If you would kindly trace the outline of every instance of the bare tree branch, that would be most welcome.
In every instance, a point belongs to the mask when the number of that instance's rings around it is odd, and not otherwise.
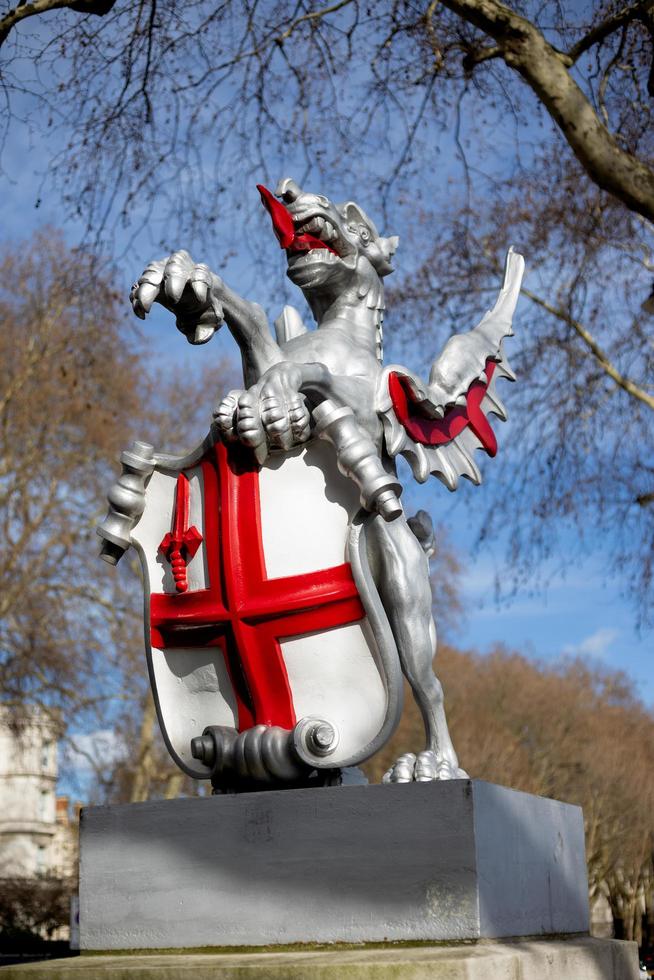
[[[632,21],[642,18],[654,9],[654,0],[637,0],[639,1],[624,7],[595,26],[566,52],[565,59],[570,68],[586,51],[605,40],[610,35]]]
[[[35,0],[30,3],[20,3],[14,8],[0,18],[0,47],[4,43],[13,27],[21,21],[42,14],[51,10],[67,8],[79,13],[89,13],[101,16],[109,12],[114,5],[115,0]]]
[[[476,66],[489,60],[493,60],[502,57],[502,49],[496,45],[489,46],[471,50],[464,55],[463,64],[464,71],[469,74]]]
[[[546,301],[530,290],[523,287],[520,292],[537,305],[564,322],[573,329],[593,355],[597,363],[602,369],[616,384],[630,395],[645,404],[649,409],[654,410],[654,397],[630,379],[622,374],[611,361],[609,357],[586,328],[576,319],[564,310]]]
[[[548,42],[535,25],[498,0],[442,0],[443,5],[496,40],[506,64],[521,75],[557,124],[580,163],[597,185],[649,220],[654,222],[654,173],[648,166],[619,146],[616,140],[599,118],[589,101],[568,71],[568,59]],[[642,4],[643,14],[647,4]]]

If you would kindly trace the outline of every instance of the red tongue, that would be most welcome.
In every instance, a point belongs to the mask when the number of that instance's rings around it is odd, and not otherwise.
[[[261,196],[262,202],[271,216],[274,232],[280,244],[281,248],[285,249],[289,248],[293,241],[295,236],[294,225],[292,216],[283,204],[279,202],[269,190],[263,185],[258,184],[257,188]]]
[[[273,229],[282,249],[290,249],[294,252],[302,252],[320,248],[325,249],[338,255],[335,249],[315,236],[305,233],[296,235],[292,215],[282,203],[278,201],[272,193],[263,185],[258,184],[257,188],[261,196],[262,202],[271,216]]]

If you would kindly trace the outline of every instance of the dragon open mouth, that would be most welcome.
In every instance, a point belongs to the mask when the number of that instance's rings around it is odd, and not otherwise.
[[[256,185],[263,203],[271,217],[274,232],[282,248],[291,254],[304,253],[317,249],[324,249],[339,257],[339,252],[330,243],[311,233],[315,231],[337,237],[335,229],[324,219],[314,215],[300,221],[263,185]]]

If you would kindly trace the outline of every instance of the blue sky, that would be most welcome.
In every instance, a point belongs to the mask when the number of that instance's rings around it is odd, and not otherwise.
[[[653,633],[638,635],[632,606],[618,592],[619,583],[608,582],[601,551],[582,561],[576,557],[562,573],[560,556],[557,567],[543,568],[538,582],[498,605],[494,600],[496,579],[506,576],[501,528],[478,550],[472,529],[478,497],[485,490],[466,486],[457,505],[441,485],[433,480],[425,487],[410,490],[410,499],[447,525],[464,570],[462,582],[466,615],[449,637],[459,645],[485,651],[500,643],[551,664],[569,656],[582,655],[599,664],[625,671],[633,680],[641,699],[654,706],[654,679],[651,667]],[[15,125],[3,153],[2,238],[8,244],[27,238],[35,230],[47,224],[63,227],[69,242],[74,245],[81,233],[81,225],[66,220],[44,173],[52,143]],[[191,349],[175,329],[169,316],[159,308],[145,326],[145,340],[152,357],[178,362],[181,356],[195,362],[236,350],[226,331],[207,347]],[[148,259],[159,254],[147,227],[139,227],[140,216],[136,212],[131,226],[115,234],[115,255],[126,252],[117,262],[125,291]],[[232,285],[256,299],[258,283],[245,245],[220,268]],[[456,152],[445,141],[438,161],[444,180],[456,170]],[[238,230],[227,221],[216,234],[217,243],[225,236],[225,250],[238,240]],[[268,311],[275,317],[289,296],[280,255],[279,284],[285,291]],[[486,459],[483,464],[484,479],[490,482],[496,476],[496,463]],[[323,185],[314,188],[339,199],[344,188]],[[296,172],[291,159],[279,162],[279,175]],[[239,175],[234,175],[235,194],[256,193],[240,185]],[[346,188],[349,197],[361,196],[359,188]],[[403,235],[404,228],[395,226],[387,231]],[[510,427],[498,432],[501,445]],[[375,219],[374,202],[364,202]],[[574,552],[573,531],[569,531],[570,552]],[[566,548],[566,533],[562,535],[560,547]],[[510,408],[510,392],[505,398]]]

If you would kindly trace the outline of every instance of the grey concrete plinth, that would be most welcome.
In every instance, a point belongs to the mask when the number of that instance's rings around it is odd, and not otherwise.
[[[475,945],[371,948],[345,950],[276,952],[237,954],[100,955],[2,968],[0,974],[3,980],[179,980],[307,980],[638,980],[637,944],[609,940],[579,939],[500,942],[481,941]]]
[[[86,809],[82,811],[80,879],[80,943],[82,950],[157,949],[268,945],[315,942],[382,942],[390,940],[449,940],[584,933],[588,931],[588,904],[582,816],[579,808],[476,781],[461,780],[437,783],[329,788],[189,799]]]

